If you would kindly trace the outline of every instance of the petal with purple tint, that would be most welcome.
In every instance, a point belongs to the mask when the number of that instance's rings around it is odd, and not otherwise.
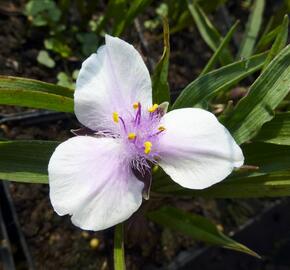
[[[215,116],[211,113],[201,109],[190,108],[174,110],[166,114],[162,119],[162,124],[166,129],[160,137],[158,147],[160,160],[159,164],[163,169],[172,179],[183,187],[195,189],[203,189],[221,181],[231,173],[233,168],[242,166],[244,161],[243,153],[226,128],[218,122]]]
[[[132,107],[133,103],[140,102],[146,108],[152,106],[152,96],[151,81],[149,73],[143,61],[141,56],[133,46],[120,39],[106,35],[106,44],[98,49],[97,53],[93,54],[87,59],[83,63],[77,79],[75,95],[74,97],[75,103],[75,113],[79,121],[90,129],[114,130],[114,124],[112,121],[112,113],[117,111],[120,115],[127,114]]]
[[[57,147],[50,160],[48,169],[49,175],[50,195],[50,199],[55,211],[60,215],[64,215],[68,214],[72,216],[72,222],[80,228],[94,231],[106,229],[129,218],[139,207],[142,201],[142,192],[144,184],[135,177],[130,167],[130,163],[124,155],[122,144],[117,139],[107,138],[95,138],[88,136],[78,136],[68,140]]]

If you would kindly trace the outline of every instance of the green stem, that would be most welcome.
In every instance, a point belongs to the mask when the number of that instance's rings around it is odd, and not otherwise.
[[[117,270],[125,270],[126,268],[125,263],[124,244],[124,232],[123,223],[121,223],[115,226],[114,241],[114,269]]]

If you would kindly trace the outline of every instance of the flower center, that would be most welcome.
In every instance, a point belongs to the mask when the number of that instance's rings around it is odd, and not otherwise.
[[[118,111],[112,113],[112,118],[116,125],[118,130],[117,132],[120,137],[124,140],[128,147],[128,151],[129,151],[135,156],[141,157],[154,162],[158,156],[157,146],[158,144],[158,138],[162,132],[163,132],[167,129],[165,127],[160,125],[160,120],[162,116],[162,112],[158,105],[159,104],[155,104],[143,111],[140,103],[141,102],[135,102],[132,107],[128,114],[124,115],[119,115]]]

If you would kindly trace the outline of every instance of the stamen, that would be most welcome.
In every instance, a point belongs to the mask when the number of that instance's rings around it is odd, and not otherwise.
[[[135,125],[139,125],[141,120],[141,105],[139,101],[138,103],[138,110],[137,110],[134,122],[135,122]]]
[[[158,136],[159,134],[166,130],[167,129],[163,126],[159,126],[158,128],[158,132],[154,133],[149,136],[150,137]]]
[[[133,107],[135,110],[139,108],[139,102],[135,102],[134,104],[133,102]]]
[[[145,141],[144,144],[144,152],[145,154],[149,154],[151,152],[152,144],[150,141]]]
[[[119,114],[117,112],[113,112],[112,117],[113,117],[113,121],[116,123],[120,122],[119,121]]]
[[[127,129],[124,121],[122,117],[119,117],[119,119],[120,119],[123,126],[125,132],[127,133]]]
[[[128,133],[128,139],[130,140],[134,140],[136,138],[136,134],[134,133]]]
[[[148,112],[152,113],[155,112],[158,108],[158,104],[154,104],[153,106],[148,109]]]

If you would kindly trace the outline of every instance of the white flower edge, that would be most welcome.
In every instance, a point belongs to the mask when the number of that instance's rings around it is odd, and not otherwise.
[[[211,186],[221,181],[229,175],[235,167],[239,167],[243,165],[244,161],[244,157],[242,151],[228,131],[223,125],[219,123],[216,117],[211,113],[202,109],[192,108],[185,108],[171,111],[164,116],[161,121],[162,125],[167,128],[165,133],[160,137],[159,144],[160,159],[159,164],[168,175],[176,182],[184,187],[194,189],[203,189]]]

